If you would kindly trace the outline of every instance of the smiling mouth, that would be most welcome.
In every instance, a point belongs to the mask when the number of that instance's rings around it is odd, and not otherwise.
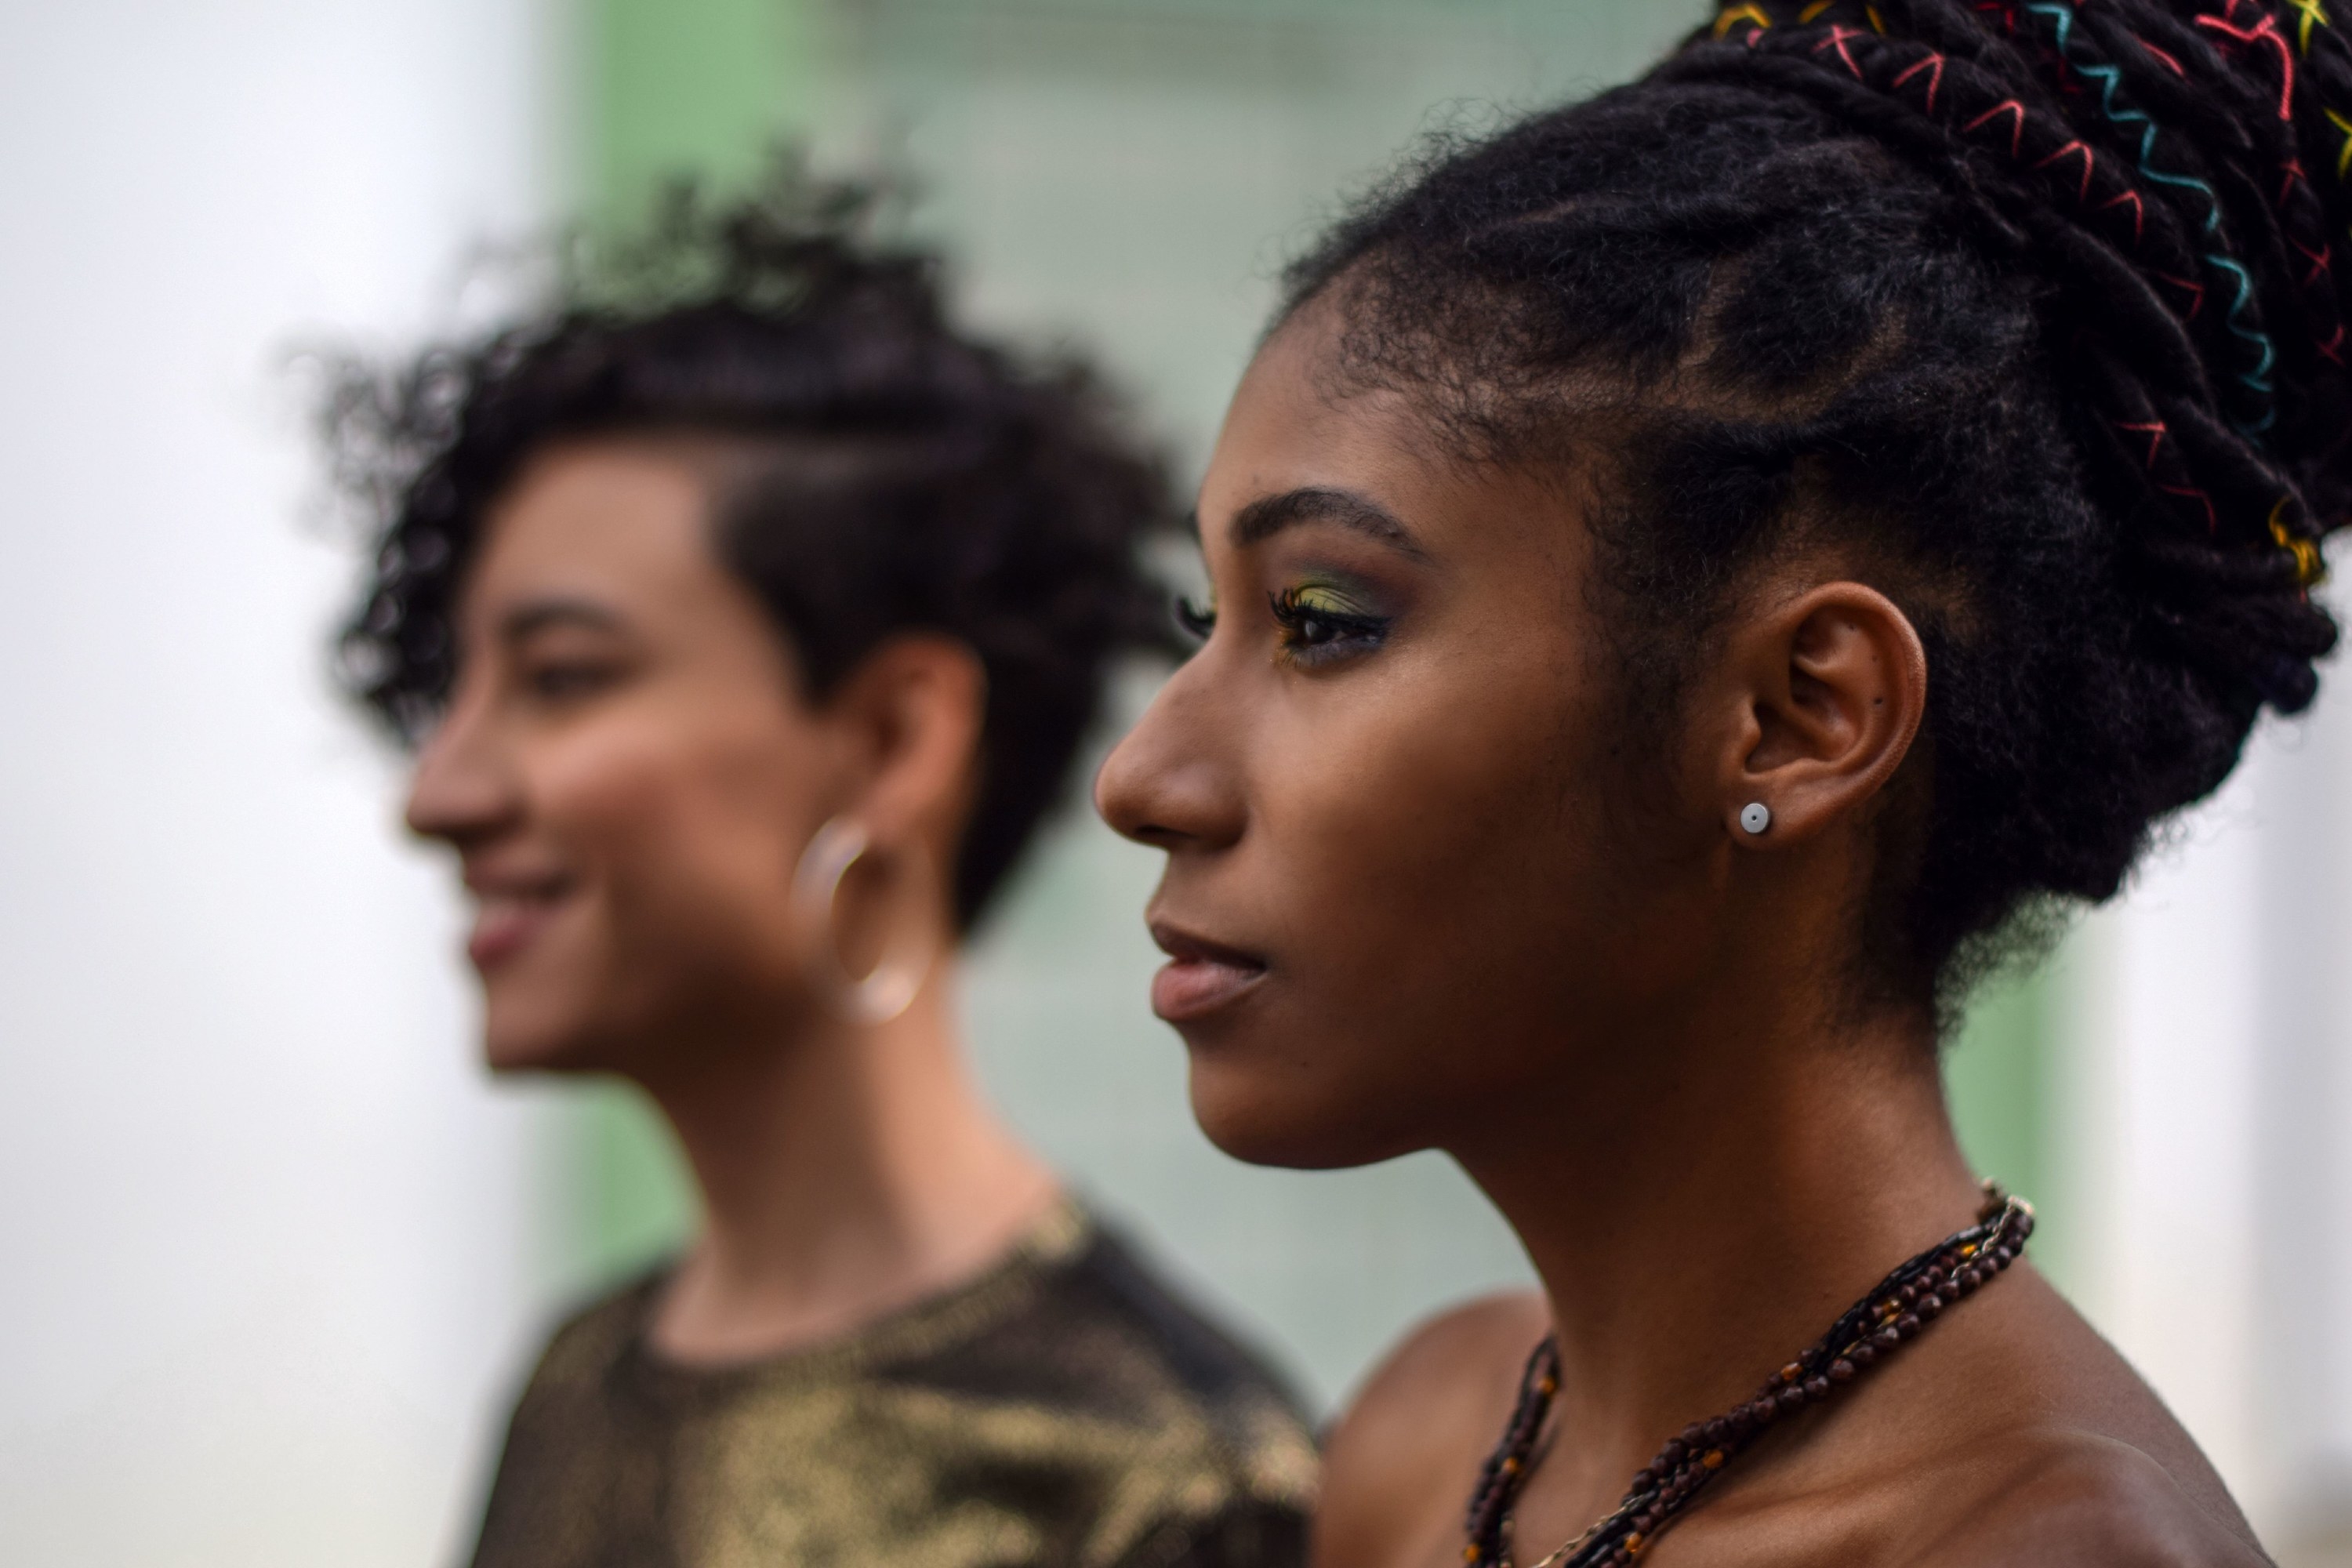
[[[479,892],[477,897],[476,918],[467,945],[467,956],[478,972],[486,974],[514,957],[533,942],[560,909],[569,891],[569,884],[558,882],[537,888]]]
[[[1151,1005],[1157,1016],[1174,1025],[1199,1019],[1236,1001],[1264,979],[1268,970],[1263,958],[1203,939],[1156,921],[1151,928],[1153,940],[1171,960],[1156,973],[1151,986]]]

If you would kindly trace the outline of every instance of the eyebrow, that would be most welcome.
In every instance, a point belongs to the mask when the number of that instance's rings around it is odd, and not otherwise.
[[[569,626],[605,631],[625,630],[625,619],[611,608],[586,599],[551,597],[528,601],[509,610],[499,622],[499,637],[508,643],[520,642],[546,628]]]
[[[1328,522],[1356,531],[1384,544],[1418,562],[1428,563],[1431,558],[1406,526],[1391,513],[1362,495],[1345,489],[1312,486],[1265,496],[1246,504],[1235,514],[1228,534],[1235,549],[1259,543],[1288,529],[1312,522]]]

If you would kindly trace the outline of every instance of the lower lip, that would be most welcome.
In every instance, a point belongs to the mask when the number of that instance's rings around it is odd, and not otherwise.
[[[535,900],[517,907],[508,907],[478,917],[467,942],[467,956],[478,970],[486,973],[515,957],[538,936],[554,914],[554,901]]]
[[[1181,959],[1171,962],[1157,972],[1151,985],[1151,1004],[1156,1016],[1171,1024],[1197,1019],[1230,1005],[1257,985],[1265,977],[1265,970],[1202,959]]]

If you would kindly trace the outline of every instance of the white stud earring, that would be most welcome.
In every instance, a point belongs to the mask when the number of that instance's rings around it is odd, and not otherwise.
[[[1741,810],[1738,820],[1741,827],[1750,836],[1760,836],[1768,830],[1772,821],[1772,814],[1769,806],[1760,802],[1751,802]]]

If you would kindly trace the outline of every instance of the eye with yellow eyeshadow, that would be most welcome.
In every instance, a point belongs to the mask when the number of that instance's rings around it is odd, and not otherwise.
[[[1378,613],[1347,589],[1330,584],[1309,582],[1269,595],[1271,613],[1278,629],[1280,655],[1294,663],[1311,666],[1328,663],[1377,647],[1387,634],[1391,617]]]

